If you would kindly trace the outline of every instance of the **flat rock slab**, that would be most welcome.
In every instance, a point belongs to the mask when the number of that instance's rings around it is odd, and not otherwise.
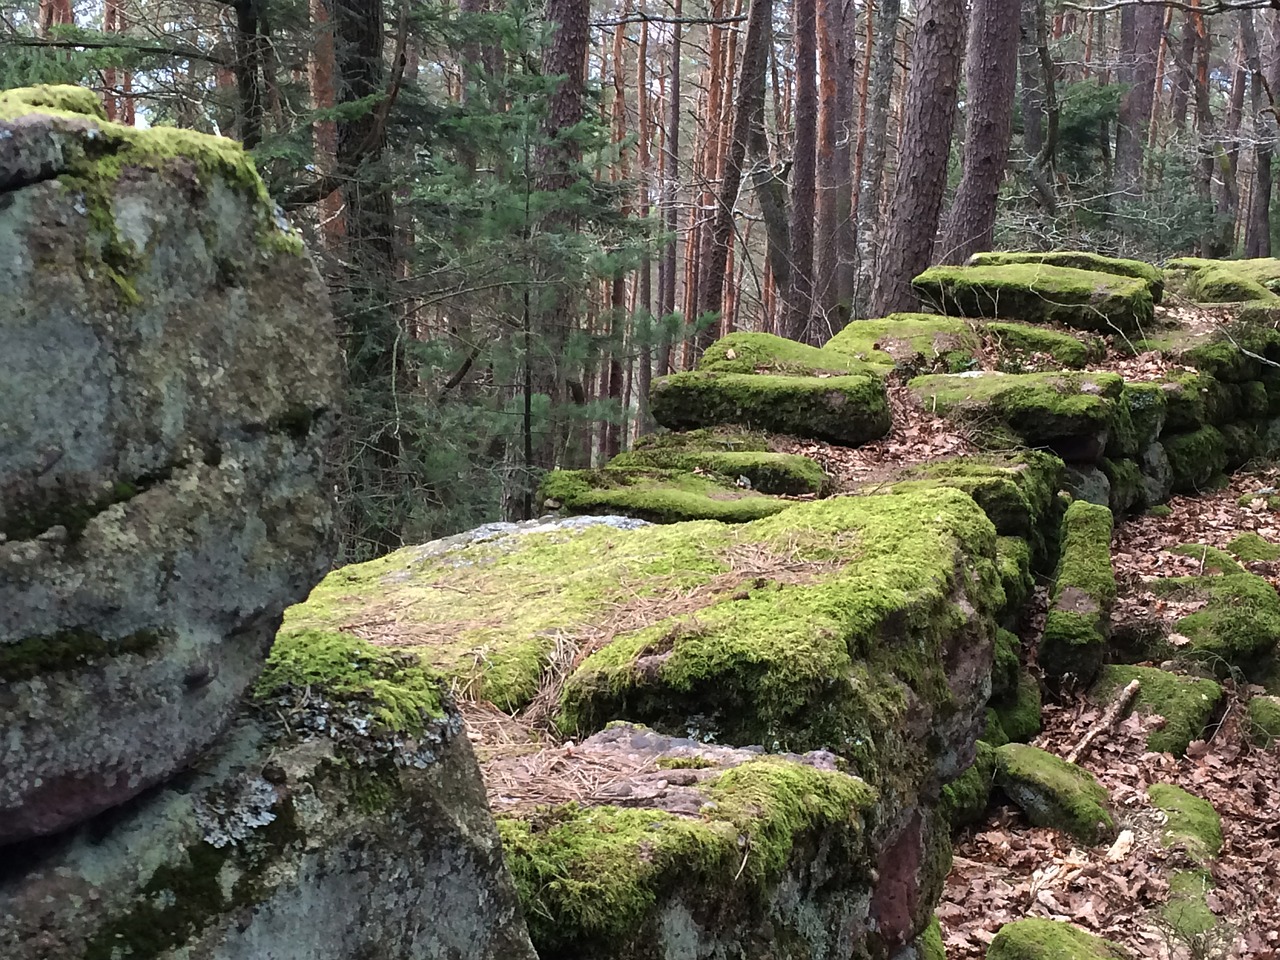
[[[274,958],[281,960],[350,960],[354,957],[392,957],[413,960],[465,957],[481,960],[535,960],[472,750],[456,709],[443,698],[438,679],[407,660],[355,641],[341,646],[295,643],[278,646],[258,688],[227,732],[185,775],[80,828],[21,845],[0,878],[0,954],[8,960],[145,957],[155,960]]]
[[[930,268],[913,280],[913,287],[926,303],[943,313],[978,318],[1050,323],[1097,332],[1132,333],[1153,319],[1153,299],[1148,283],[1142,279],[1039,263],[1019,263],[996,266],[949,267],[943,266]]]
[[[337,350],[325,290],[298,237],[279,221],[247,156],[232,142],[169,129],[142,131],[106,123],[90,92],[60,87],[8,92],[0,97],[0,290],[0,412],[0,726],[0,844],[64,829],[169,777],[219,735],[260,667],[285,606],[303,597],[329,564],[331,525],[319,464],[339,383]]]
[[[702,471],[640,467],[626,468],[612,465],[603,470],[553,471],[544,478],[539,491],[544,508],[572,514],[618,514],[660,523],[702,520],[741,523],[773,515],[787,508],[789,502],[757,492],[742,475],[714,477]]]
[[[1146,282],[1151,291],[1154,303],[1159,304],[1162,298],[1164,283],[1164,272],[1159,268],[1140,260],[1110,257],[1088,251],[1061,250],[1045,252],[1022,252],[1000,251],[979,253],[972,256],[967,263],[971,266],[1000,266],[1010,264],[1036,263],[1138,278]]]
[[[1060,830],[1084,843],[1099,844],[1109,841],[1115,834],[1115,822],[1109,810],[1107,792],[1089,772],[1050,753],[1025,744],[1009,743],[996,749],[996,783],[1012,801],[1024,811],[1033,824]]]

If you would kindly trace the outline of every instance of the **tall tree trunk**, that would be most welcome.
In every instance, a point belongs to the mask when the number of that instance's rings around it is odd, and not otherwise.
[[[1145,144],[1153,107],[1156,66],[1164,11],[1157,5],[1124,6],[1121,12],[1122,41],[1120,55],[1123,68],[1121,80],[1130,84],[1121,101],[1116,143],[1116,174],[1119,188],[1132,197],[1140,196],[1142,164]]]
[[[876,280],[873,309],[877,316],[911,308],[917,303],[910,281],[929,265],[946,184],[947,164],[955,117],[959,67],[964,41],[964,0],[921,0],[918,10],[915,37],[906,88],[902,142],[885,243]]]
[[[638,312],[645,327],[637,355],[637,434],[649,432],[649,402],[653,373],[652,254],[646,250],[641,266],[639,279]],[[650,114],[650,97],[648,79],[648,23],[641,23],[637,57],[637,108],[640,215],[646,221],[650,213],[650,188],[652,176]]]
[[[41,37],[47,36],[52,27],[74,23],[73,9],[71,0],[40,0],[38,11],[38,26]]]
[[[792,261],[791,285],[784,322],[785,336],[797,340],[810,340],[814,308],[814,223],[816,200],[816,144],[818,97],[816,74],[816,0],[793,0],[795,16],[795,43],[796,85],[790,228]]]
[[[1170,115],[1173,128],[1181,133],[1185,129],[1190,92],[1193,86],[1196,43],[1196,26],[1193,12],[1187,11],[1183,16],[1178,48],[1179,52],[1175,57],[1179,65],[1178,77],[1171,94]]]
[[[699,286],[701,294],[697,311],[701,315],[723,312],[723,293],[727,268],[734,237],[734,211],[740,191],[747,150],[748,136],[753,119],[763,108],[768,53],[769,21],[772,11],[772,0],[753,0],[749,12],[732,134],[725,160],[720,192],[711,229],[711,240],[703,265],[703,276]]]
[[[308,63],[308,76],[312,105],[316,110],[332,110],[336,103],[336,65],[330,0],[309,0],[309,4],[313,35]],[[329,176],[334,172],[337,150],[337,125],[335,120],[316,120],[311,124],[313,161],[320,176]],[[346,230],[342,220],[342,193],[335,190],[321,201],[321,235],[326,245],[331,247],[337,244]]]
[[[940,260],[945,263],[962,263],[973,253],[991,249],[999,190],[1008,157],[1016,80],[1020,0],[974,0],[970,19],[966,74],[968,113],[963,154],[962,175],[944,232]]]
[[[846,19],[854,16],[853,4],[847,0],[817,0],[820,85],[816,181],[817,198],[815,289],[815,338],[822,343],[842,327],[847,318],[852,289],[842,289],[842,282],[848,282],[848,272],[840,260],[848,255],[850,244],[843,242],[842,229],[851,225],[851,180],[849,138],[852,126],[850,109],[853,93],[853,51],[848,45],[857,32],[847,28]]]
[[[108,119],[130,126],[135,124],[135,114],[132,93],[132,71],[111,66],[104,70],[104,84],[105,88],[104,107]],[[119,0],[104,0],[104,33],[123,33],[126,28],[124,12]],[[65,11],[59,11],[60,15],[65,12],[70,16],[69,5]],[[72,23],[71,18],[63,22]]]
[[[888,145],[888,121],[895,69],[895,50],[898,38],[898,23],[901,12],[901,0],[878,0],[874,12],[874,44],[871,52],[870,105],[865,125],[866,155],[865,164],[857,189],[857,227],[871,277],[875,278],[879,252],[884,234],[881,219],[880,200],[883,190],[885,161]]]
[[[1245,258],[1271,257],[1270,206],[1273,188],[1272,173],[1272,155],[1277,118],[1267,112],[1272,105],[1268,93],[1267,71],[1276,52],[1269,48],[1264,61],[1252,10],[1238,11],[1245,54],[1250,74],[1250,103],[1254,129],[1254,179],[1245,231]],[[1264,24],[1269,19],[1264,11]]]
[[[1021,76],[1021,102],[1024,152],[1031,158],[1038,156],[1042,148],[1044,136],[1043,119],[1043,97],[1039,56],[1037,18],[1042,16],[1043,8],[1041,0],[1022,0],[1020,11],[1020,39],[1018,57]]]
[[[678,195],[679,172],[681,49],[681,0],[675,0],[673,13],[677,21],[672,26],[668,88],[668,115],[664,143],[663,203],[665,228],[668,234],[668,241],[663,256],[660,298],[660,312],[664,319],[676,312],[677,237],[679,224]],[[669,336],[664,332],[661,336],[658,353],[658,372],[663,375],[671,371],[671,344]]]

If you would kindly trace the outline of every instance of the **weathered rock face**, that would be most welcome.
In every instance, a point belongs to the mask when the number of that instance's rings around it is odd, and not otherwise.
[[[302,598],[329,564],[330,509],[320,481],[320,454],[339,383],[336,346],[324,288],[299,239],[279,223],[249,160],[230,142],[174,130],[138,131],[105,122],[89,92],[57,86],[0,94],[0,492],[0,824],[0,844],[64,829],[135,795],[179,770],[228,726],[239,699],[257,675],[286,605]]]
[[[228,733],[186,775],[98,820],[58,837],[29,841],[0,873],[0,955],[12,960],[147,958],[151,960],[236,960],[271,957],[280,960],[424,960],[452,957],[535,960],[471,749],[456,710],[439,699],[435,678],[411,662],[372,649],[290,646],[275,654],[250,704]]]

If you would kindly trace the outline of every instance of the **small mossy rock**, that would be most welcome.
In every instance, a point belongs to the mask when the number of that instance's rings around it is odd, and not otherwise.
[[[1155,668],[1109,664],[1103,668],[1093,689],[1092,696],[1099,701],[1113,697],[1135,679],[1141,684],[1133,708],[1141,714],[1164,717],[1164,725],[1148,734],[1148,750],[1182,756],[1191,742],[1200,738],[1222,700],[1222,687],[1210,679],[1190,677]]]
[[[566,681],[559,724],[566,733],[597,731],[614,717],[628,717],[668,733],[695,731],[724,743],[756,743],[782,750],[833,749],[849,760],[852,769],[887,796],[910,800],[926,783],[942,784],[959,773],[980,730],[989,686],[996,613],[1004,601],[995,566],[995,530],[970,497],[952,489],[925,494],[843,498],[798,505],[778,516],[733,529],[720,546],[690,546],[709,574],[735,544],[752,551],[756,569],[767,563],[767,551],[783,551],[790,576],[776,582],[753,576],[738,594],[729,589],[707,596],[699,610],[683,609],[644,628],[621,633],[585,659]],[[687,538],[706,542],[707,532],[689,526]],[[685,576],[686,589],[710,578]],[[923,741],[914,731],[932,730]]]
[[[1167,411],[1168,397],[1162,384],[1126,382],[1122,394],[1122,401],[1129,413],[1135,444],[1139,450],[1143,449],[1157,441],[1164,429]]]
[[[942,312],[961,316],[1060,324],[1080,330],[1129,333],[1152,321],[1154,304],[1148,284],[1142,279],[1038,263],[1022,263],[997,266],[954,267],[944,266],[930,268],[913,280],[913,287],[925,302],[935,306]]]
[[[1108,506],[1117,517],[1139,510],[1146,505],[1146,489],[1140,465],[1135,461],[1128,459],[1112,460],[1104,458],[1101,462],[1101,469],[1109,481],[1110,496]]]
[[[943,788],[941,808],[954,830],[981,821],[986,810],[994,783],[996,764],[996,746],[980,740],[977,745],[977,753],[974,763],[957,779]]]
[[[1016,623],[1021,617],[1027,602],[1031,596],[1035,583],[1032,567],[1031,548],[1027,541],[1019,537],[1000,536],[997,541],[997,562],[1005,597],[1005,604],[1000,614],[1001,622],[1007,625]]]
[[[1041,326],[1021,323],[992,321],[981,325],[980,329],[987,336],[999,359],[1000,369],[1015,372],[1029,359],[1039,355],[1048,357],[1055,364],[1066,369],[1082,369],[1092,362],[1101,360],[1106,351],[1097,338],[1078,336]]]
[[[1170,552],[1183,556],[1191,557],[1200,563],[1200,572],[1210,574],[1238,574],[1246,572],[1242,566],[1228,553],[1215,547],[1203,544],[1181,544],[1171,548]]]
[[[987,949],[986,960],[1128,960],[1130,954],[1119,945],[1095,936],[1069,923],[1036,918],[1028,918],[1003,925]]]
[[[1040,733],[1042,724],[1042,697],[1039,683],[1036,677],[1030,670],[1020,668],[1013,690],[992,700],[991,708],[997,717],[1004,736],[1011,742],[1028,742]]]
[[[1272,696],[1258,695],[1250,698],[1246,706],[1247,732],[1252,742],[1259,747],[1268,748],[1280,739],[1280,697]]]
[[[1094,462],[1104,453],[1115,419],[1123,382],[1117,375],[1106,373],[1091,374],[1072,372],[1025,374],[983,373],[927,376],[912,379],[908,385],[924,409],[951,419],[972,424],[1000,442],[999,427],[1026,446],[1046,447],[1067,461]]]
[[[1221,432],[1213,426],[1205,426],[1192,433],[1165,435],[1161,441],[1170,466],[1171,478],[1171,488],[1173,492],[1194,493],[1210,486],[1213,480],[1225,470],[1227,463],[1227,443]]]
[[[1241,670],[1250,679],[1263,676],[1274,662],[1277,640],[1280,636],[1280,597],[1267,581],[1251,573],[1228,573],[1223,575],[1167,578],[1150,581],[1146,586],[1159,596],[1180,601],[1198,601],[1204,605],[1175,622],[1174,631],[1188,640],[1185,644],[1175,648],[1177,655],[1198,658],[1220,675],[1226,675],[1233,669]]]
[[[280,220],[246,152],[234,141],[168,128],[135,129],[105,121],[96,93],[72,87],[36,87],[0,94],[0,285],[6,300],[0,319],[0,647],[0,844],[62,830],[126,800],[180,771],[224,730],[259,671],[285,607],[303,597],[330,565],[333,528],[321,461],[341,389],[337,341],[325,288],[298,235]]]
[[[1215,887],[1209,870],[1176,870],[1169,875],[1169,896],[1160,913],[1175,938],[1193,944],[1203,942],[1205,936],[1212,933],[1219,924],[1218,919],[1209,907],[1207,895]]]
[[[1017,635],[1004,628],[997,630],[996,636],[994,664],[992,670],[992,698],[997,699],[1014,694],[1018,685],[1021,666],[1020,658],[1021,640]]]
[[[0,954],[8,960],[79,958],[86,960],[281,957],[348,960],[353,957],[472,957],[478,960],[535,960],[475,759],[457,710],[446,702],[439,682],[414,662],[356,641],[340,649],[327,644],[307,657],[296,647],[277,660],[231,729],[182,778],[154,789],[110,815],[40,844],[31,844],[0,880]]]
[[[1148,787],[1148,796],[1152,803],[1166,815],[1167,821],[1161,837],[1164,846],[1179,849],[1197,864],[1206,865],[1218,856],[1223,846],[1221,819],[1211,803],[1188,792],[1182,788],[1172,784],[1156,783]]]
[[[742,374],[774,374],[792,376],[840,376],[871,373],[876,369],[873,365],[830,347],[819,348],[767,333],[735,332],[719,339],[708,347],[696,364],[699,371]]]
[[[956,372],[972,368],[981,349],[981,340],[973,325],[962,319],[928,314],[899,313],[882,319],[852,320],[827,344],[827,349],[863,358],[870,362],[889,367],[901,367],[916,371],[939,369],[946,372]]]
[[[645,468],[627,469],[611,467],[595,471],[553,471],[545,477],[539,489],[539,497],[544,504],[558,508],[569,514],[619,514],[658,523],[670,523],[693,520],[714,520],[731,523],[747,522],[780,512],[788,506],[788,502],[735,485],[728,479],[719,480],[688,471]]]
[[[677,956],[692,942],[706,955],[749,956],[749,944],[771,942],[778,958],[835,958],[855,947],[868,948],[868,914],[873,897],[874,846],[868,821],[876,809],[876,792],[856,778],[836,771],[832,754],[772,756],[665,736],[627,724],[618,724],[589,739],[556,762],[563,768],[610,761],[632,770],[625,782],[584,794],[575,780],[572,804],[521,806],[496,793],[494,800],[508,864],[519,889],[533,942],[540,956],[617,958]],[[489,763],[489,777],[501,781],[502,759]],[[516,757],[513,776],[524,777]]]
[[[1265,539],[1255,532],[1244,532],[1231,540],[1227,545],[1227,549],[1242,562],[1274,562],[1280,559],[1280,546]]]
[[[1039,651],[1038,661],[1047,679],[1056,685],[1070,681],[1086,685],[1092,682],[1105,657],[1111,607],[1116,597],[1116,585],[1110,550],[1112,516],[1109,508],[1076,500],[1068,507],[1062,523],[1061,555]]]
[[[889,433],[890,417],[883,382],[875,376],[799,377],[708,373],[693,371],[671,375],[655,382],[650,404],[656,422],[675,430],[729,424],[856,446]]]
[[[997,748],[996,784],[1024,811],[1033,824],[1063,831],[1084,844],[1102,844],[1115,835],[1115,822],[1109,810],[1107,792],[1089,772],[1050,753],[1025,744],[1011,743]]]
[[[667,469],[711,475],[733,483],[745,479],[751,489],[764,494],[800,496],[807,495],[820,496],[830,487],[829,478],[817,463],[802,455],[766,452],[721,452],[711,451],[695,452],[667,449],[644,448],[615,456],[608,464],[609,469],[641,469],[648,468]]]
[[[771,448],[769,437],[762,433],[750,432],[731,425],[684,431],[660,431],[643,435],[635,438],[632,453],[674,452],[769,452]]]
[[[1161,303],[1164,284],[1164,274],[1160,268],[1139,260],[1110,257],[1087,251],[1060,250],[1047,252],[1023,252],[999,251],[974,254],[967,262],[970,266],[997,266],[1020,263],[1039,263],[1141,279],[1147,284],[1155,304]]]
[[[1065,471],[1064,488],[1074,500],[1081,501],[1109,508],[1112,498],[1111,482],[1109,476],[1100,466],[1073,464],[1068,464]]]

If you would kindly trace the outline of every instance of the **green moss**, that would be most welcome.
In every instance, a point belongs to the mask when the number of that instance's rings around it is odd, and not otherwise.
[[[1035,918],[1029,918],[1003,925],[987,949],[987,960],[1125,960],[1129,955],[1122,947],[1109,941],[1096,937],[1069,923]]]
[[[732,483],[745,476],[753,489],[761,493],[779,495],[822,495],[830,485],[829,479],[818,464],[801,455],[761,452],[723,452],[713,451],[697,452],[657,449],[642,449],[614,457],[609,464],[609,469],[657,468],[709,474]]]
[[[632,453],[669,452],[677,451],[688,452],[767,452],[771,449],[768,437],[760,433],[754,433],[730,426],[721,426],[678,432],[663,431],[647,434],[636,438]]]
[[[1145,512],[1145,515],[1151,517],[1164,518],[1172,515],[1172,508],[1167,505],[1161,504],[1149,507]]]
[[[990,322],[983,325],[982,330],[993,340],[1004,370],[1009,365],[1017,365],[1022,354],[1036,354],[1047,355],[1057,364],[1065,368],[1080,369],[1092,362],[1100,361],[1106,352],[1098,341],[1092,339],[1087,343],[1076,336],[1051,329],[1027,324],[1007,322]]]
[[[1188,257],[1176,264],[1193,268],[1183,292],[1188,298],[1202,302],[1220,303],[1254,301],[1268,303],[1275,299],[1274,290],[1280,279],[1280,261],[1268,258],[1233,261],[1200,261],[1193,264]]]
[[[1171,548],[1170,552],[1195,559],[1201,564],[1202,572],[1210,574],[1232,574],[1245,573],[1244,569],[1230,554],[1215,547],[1202,544],[1182,544]]]
[[[1113,460],[1104,458],[1100,463],[1100,468],[1110,483],[1110,508],[1118,517],[1142,505],[1146,496],[1146,492],[1141,468],[1135,461],[1127,459]]]
[[[1135,679],[1140,683],[1134,709],[1143,714],[1156,715],[1164,718],[1163,726],[1150,732],[1147,741],[1148,749],[1155,752],[1167,752],[1179,756],[1185,753],[1189,743],[1200,738],[1222,699],[1224,690],[1211,680],[1174,674],[1160,669],[1136,666],[1109,665],[1104,667],[1092,692],[1096,700],[1110,699]]]
[[[940,922],[936,916],[931,919],[927,928],[917,939],[916,947],[919,960],[946,960],[946,952]]]
[[[871,783],[882,773],[909,777],[919,774],[924,757],[908,754],[899,732],[909,710],[953,710],[942,657],[943,646],[965,635],[974,643],[990,643],[991,621],[1003,600],[994,564],[995,532],[970,497],[947,489],[926,495],[839,498],[803,505],[739,529],[767,543],[804,546],[799,558],[818,565],[811,580],[793,584],[760,582],[740,595],[623,635],[586,659],[566,683],[561,724],[566,731],[592,732],[613,717],[625,716],[661,730],[688,735],[691,716],[700,718],[694,726],[727,742],[762,743],[770,749],[803,750],[826,746],[849,758]],[[891,768],[882,768],[885,749],[896,749]],[[956,590],[966,594],[972,610],[957,602]]]
[[[17,508],[10,506],[0,524],[0,533],[10,540],[32,539],[57,526],[64,528],[67,542],[74,543],[80,539],[94,518],[115,504],[128,502],[148,485],[138,481],[116,481],[96,497],[81,499],[53,500],[25,504]]]
[[[999,715],[995,709],[988,707],[985,713],[983,732],[979,739],[992,747],[998,747],[1010,742],[1010,738],[1005,732],[1001,723]]]
[[[981,340],[973,326],[960,319],[927,314],[898,313],[885,318],[851,321],[828,343],[827,349],[863,358],[873,363],[916,370],[940,368],[951,373],[972,368],[981,348]]]
[[[1168,403],[1167,394],[1160,383],[1126,383],[1122,393],[1122,401],[1129,413],[1136,446],[1140,450],[1157,441],[1164,427]]]
[[[1204,606],[1174,623],[1174,630],[1189,639],[1189,644],[1176,648],[1179,654],[1205,660],[1218,674],[1224,674],[1232,668],[1243,670],[1248,676],[1262,669],[1271,655],[1280,632],[1280,597],[1266,580],[1248,573],[1229,573],[1215,576],[1165,578],[1152,581],[1146,586],[1159,596],[1185,601],[1202,601]]]
[[[1067,510],[1062,524],[1061,557],[1039,651],[1039,662],[1047,678],[1061,683],[1069,676],[1082,683],[1090,683],[1101,665],[1105,652],[1109,612],[1116,595],[1115,577],[1110,558],[1111,513],[1108,508],[1075,500]]]
[[[54,673],[80,669],[110,657],[146,654],[174,638],[171,632],[159,630],[142,630],[120,637],[106,637],[86,629],[69,629],[50,634],[25,638],[17,641],[0,643],[0,682],[13,683],[45,676]]]
[[[1222,849],[1223,841],[1220,816],[1209,802],[1193,795],[1176,785],[1157,783],[1149,787],[1147,793],[1152,803],[1166,815],[1167,821],[1162,837],[1163,846],[1179,848],[1194,862],[1204,865],[1216,858]]]
[[[106,115],[98,95],[92,91],[81,87],[66,85],[38,85],[29,87],[0,91],[0,120],[12,120],[31,113],[45,113],[56,116],[78,116],[106,120]]]
[[[945,313],[993,319],[1007,319],[1060,324],[1078,329],[1128,333],[1153,320],[1152,294],[1146,282],[1141,279],[1037,263],[1018,263],[998,266],[933,267],[914,279],[912,284],[921,297]]]
[[[655,382],[651,402],[652,413],[660,424],[675,429],[731,424],[854,446],[885,435],[891,424],[883,383],[874,376],[816,378],[687,372],[673,375]]]
[[[1210,874],[1203,870],[1182,870],[1171,873],[1169,880],[1170,892],[1168,901],[1161,910],[1162,915],[1180,940],[1194,942],[1217,927],[1218,920],[1209,908],[1206,895],[1214,887]]]
[[[912,379],[908,385],[926,411],[972,424],[980,431],[1003,427],[1028,446],[1049,447],[1067,459],[1093,459],[1102,450],[1094,449],[1112,426],[1124,381],[1115,374],[1054,373],[1027,374],[933,375]],[[1093,450],[1093,457],[1085,455],[1085,449]]]
[[[742,523],[778,513],[788,506],[787,502],[737,487],[731,480],[718,481],[713,477],[675,470],[610,468],[597,471],[554,471],[546,475],[539,489],[540,500],[553,502],[566,512],[580,514],[621,514],[659,523],[671,523],[695,520],[713,520],[730,523]]]
[[[307,629],[280,633],[253,692],[258,699],[270,699],[295,692],[355,705],[368,711],[384,728],[395,733],[418,733],[432,720],[444,717],[440,677],[425,667],[415,654],[381,648],[350,634]]]
[[[1246,532],[1237,536],[1227,544],[1227,549],[1243,562],[1271,562],[1280,560],[1280,545],[1273,544],[1254,532]]]
[[[1280,697],[1270,696],[1254,696],[1246,704],[1247,731],[1252,742],[1259,747],[1268,748],[1280,739]]]
[[[1269,512],[1280,512],[1280,495],[1260,492],[1243,494],[1237,501],[1237,506],[1248,508],[1260,507]]]
[[[875,371],[873,366],[830,347],[819,348],[767,333],[735,332],[719,339],[705,350],[697,365],[699,371],[741,374],[777,374],[795,376],[866,374]]]
[[[1021,641],[1018,636],[1005,629],[998,629],[996,634],[994,664],[992,670],[992,696],[997,699],[1015,692],[1021,667],[1020,658]]]
[[[1064,831],[1082,842],[1093,844],[1104,842],[1114,835],[1115,823],[1109,811],[1106,791],[1088,771],[1045,751],[1024,744],[1010,743],[996,749],[997,765],[996,782],[1009,797],[1023,809],[1032,823]]]
[[[499,815],[498,826],[535,947],[540,955],[583,955],[621,946],[643,936],[658,907],[685,891],[718,890],[723,898],[759,902],[790,861],[798,844],[813,843],[819,835],[854,859],[861,849],[862,815],[875,801],[875,792],[853,777],[774,759],[760,759],[729,770],[700,787],[706,798],[700,817],[682,817],[661,810],[570,806],[530,814],[525,820]],[[848,867],[862,869],[852,860]]]
[[[1002,615],[1007,620],[1014,620],[1020,615],[1034,588],[1034,579],[1031,568],[1031,551],[1028,542],[1020,537],[1001,536],[997,541],[997,562],[1006,600]]]
[[[660,757],[657,761],[657,766],[661,769],[704,769],[716,766],[712,761],[696,756],[675,756],[673,757]]]
[[[1002,731],[1011,742],[1026,742],[1038,735],[1042,725],[1042,700],[1040,686],[1036,676],[1028,670],[1020,669],[1016,684],[1012,691],[991,703],[998,720]]]
[[[1226,468],[1227,460],[1226,442],[1221,432],[1212,426],[1205,426],[1192,433],[1165,436],[1162,441],[1172,470],[1174,492],[1196,492],[1206,487]]]
[[[959,778],[946,786],[942,792],[941,809],[954,829],[981,821],[986,809],[994,781],[996,765],[996,747],[980,740],[977,744],[977,751],[974,762]]]
[[[1256,429],[1251,425],[1237,423],[1224,425],[1220,428],[1224,441],[1225,467],[1229,470],[1235,470],[1257,457],[1262,451],[1262,441]]]
[[[999,266],[1014,263],[1039,263],[1141,279],[1148,285],[1155,303],[1159,303],[1162,297],[1164,281],[1163,271],[1152,265],[1139,260],[1109,257],[1089,251],[1064,251],[1045,252],[1018,252],[1002,251],[978,253],[969,259],[968,264],[974,266]]]

